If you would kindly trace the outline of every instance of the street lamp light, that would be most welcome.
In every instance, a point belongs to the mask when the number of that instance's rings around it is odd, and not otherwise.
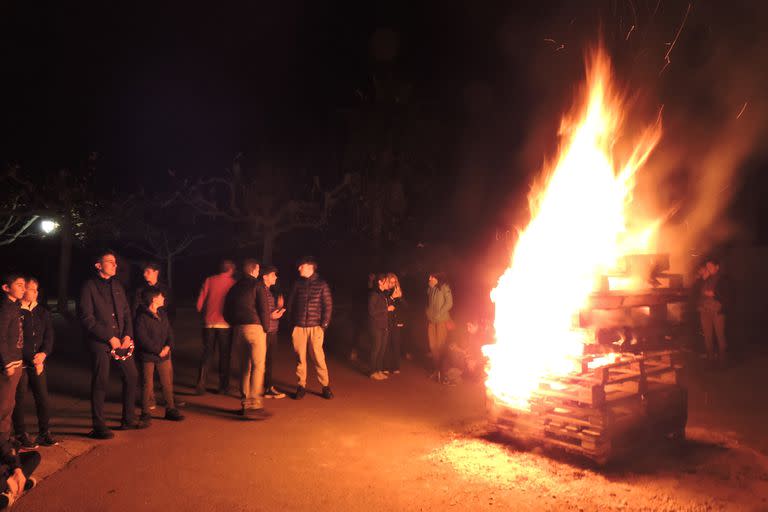
[[[40,223],[40,228],[46,235],[51,233],[57,229],[59,225],[54,221],[50,219],[43,219]]]

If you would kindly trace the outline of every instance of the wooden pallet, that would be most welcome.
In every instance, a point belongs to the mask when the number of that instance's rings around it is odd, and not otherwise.
[[[624,355],[615,363],[579,374],[546,379],[534,393],[530,402],[530,411],[521,411],[507,406],[491,397],[491,413],[496,425],[501,432],[515,438],[534,441],[576,452],[601,464],[624,451],[626,439],[632,439],[628,446],[634,446],[636,437],[673,435],[682,436],[687,418],[687,395],[681,381],[680,367],[675,361],[675,354],[669,350],[650,354],[636,355]],[[588,366],[589,358],[585,358],[584,365]]]

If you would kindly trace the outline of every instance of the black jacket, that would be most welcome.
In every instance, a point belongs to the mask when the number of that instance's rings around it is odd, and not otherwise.
[[[315,273],[309,278],[299,278],[293,287],[287,303],[288,316],[294,325],[300,327],[314,327],[319,326],[325,329],[330,324],[333,304],[330,289],[327,283]]]
[[[159,290],[163,295],[165,299],[164,305],[161,309],[165,311],[170,322],[174,320],[176,311],[175,302],[172,296],[172,290],[165,284],[159,281],[154,286],[150,286],[148,283],[144,282],[134,290],[132,302],[131,304],[132,316],[135,319],[142,307],[146,307],[142,302],[142,295],[145,290],[150,288]]]
[[[125,335],[133,338],[134,334],[130,307],[124,288],[116,278],[106,279],[97,276],[86,281],[82,288],[79,306],[79,315],[83,328],[86,341],[103,344],[105,350],[110,350],[109,341],[113,336],[122,339]]]
[[[17,367],[21,367],[23,341],[23,333],[21,320],[20,301],[12,301],[4,294],[0,303],[0,370],[10,366]]]
[[[37,304],[32,310],[21,308],[20,312],[22,320],[24,337],[23,355],[23,359],[26,364],[31,365],[35,354],[41,352],[49,356],[53,352],[54,332],[50,313],[42,304]]]
[[[231,325],[247,325],[258,324],[263,326],[266,332],[269,326],[270,310],[267,296],[268,292],[262,280],[249,275],[246,275],[233,285],[225,298],[224,311],[224,319]]]
[[[368,304],[368,310],[369,324],[372,329],[388,329],[389,323],[388,301],[386,291],[382,292],[376,288],[369,293]]]
[[[140,361],[151,362],[161,362],[159,354],[166,345],[173,349],[174,343],[174,338],[172,329],[166,313],[160,308],[157,316],[150,311],[146,307],[142,307],[137,314],[135,322],[135,340],[137,356]]]

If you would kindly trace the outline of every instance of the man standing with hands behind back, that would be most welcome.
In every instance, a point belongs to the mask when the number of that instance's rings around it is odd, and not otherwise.
[[[104,414],[104,405],[110,370],[110,361],[114,361],[121,374],[122,382],[123,407],[121,428],[126,429],[146,428],[136,420],[135,406],[137,389],[137,370],[133,357],[133,326],[129,302],[122,284],[115,277],[117,270],[117,260],[114,252],[107,250],[100,253],[95,263],[97,275],[86,281],[83,286],[79,306],[80,319],[83,327],[85,342],[91,356],[92,364],[92,374],[91,395],[93,430],[89,435],[96,439],[109,439],[115,436],[106,425]]]

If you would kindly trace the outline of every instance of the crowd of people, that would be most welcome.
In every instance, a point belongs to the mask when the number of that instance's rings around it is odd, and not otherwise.
[[[195,390],[198,396],[207,393],[208,374],[214,351],[219,353],[217,393],[228,393],[233,360],[239,377],[240,413],[244,419],[263,419],[270,416],[263,406],[263,399],[286,397],[274,385],[272,372],[279,322],[284,316],[292,322],[292,343],[297,359],[295,400],[306,395],[309,352],[321,389],[320,396],[329,400],[333,398],[323,346],[324,334],[331,321],[333,302],[329,286],[317,273],[317,261],[307,256],[296,264],[299,276],[287,299],[274,292],[278,270],[273,266],[261,266],[256,260],[246,259],[237,280],[233,261],[223,260],[219,273],[205,279],[197,301],[197,308],[203,319],[203,347]],[[103,440],[115,437],[105,418],[104,407],[110,372],[116,368],[122,381],[122,413],[119,428],[123,430],[146,429],[152,424],[152,410],[156,409],[153,378],[158,375],[165,406],[164,419],[181,422],[185,418],[178,408],[183,405],[174,395],[173,361],[175,304],[170,289],[159,280],[160,266],[150,261],[143,268],[144,283],[129,295],[117,277],[118,260],[114,251],[104,250],[94,259],[95,274],[83,284],[78,304],[78,314],[91,366],[91,438]],[[41,460],[37,448],[59,444],[51,433],[45,362],[54,349],[54,330],[49,311],[37,301],[40,287],[37,279],[11,273],[2,277],[3,300],[0,304],[0,363],[3,369],[0,385],[0,507],[7,507],[37,483],[32,475]],[[38,433],[34,439],[27,434],[24,418],[24,401],[27,388],[31,390],[36,406]],[[140,414],[136,415],[136,404],[139,396]]]

